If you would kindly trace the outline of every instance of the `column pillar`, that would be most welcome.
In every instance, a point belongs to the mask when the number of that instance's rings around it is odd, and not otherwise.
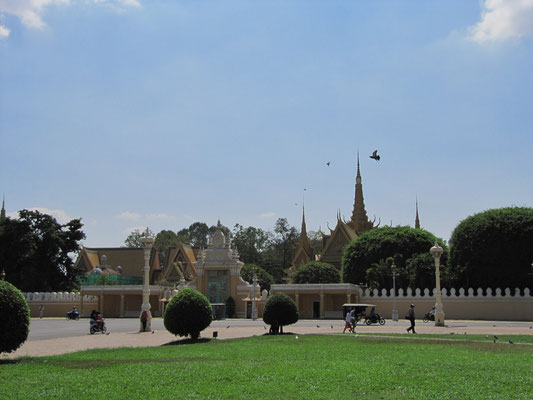
[[[324,302],[325,296],[322,292],[320,295],[320,318],[324,318],[325,316],[325,307]]]
[[[299,297],[299,293],[297,292],[295,292],[295,301],[297,308],[298,311],[300,315],[302,315],[302,311],[300,309]]]
[[[119,313],[120,317],[124,317],[125,313],[124,307],[125,305],[124,299],[125,297],[124,293],[121,293],[120,296],[120,311]]]

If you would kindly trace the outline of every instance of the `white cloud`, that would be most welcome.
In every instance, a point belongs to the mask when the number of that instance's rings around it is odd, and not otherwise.
[[[18,17],[25,26],[35,29],[41,29],[46,26],[45,22],[41,19],[46,7],[51,5],[64,6],[71,4],[71,0],[0,0],[0,16],[3,14],[10,14]],[[101,5],[109,7],[117,11],[121,12],[128,8],[140,8],[142,4],[137,0],[85,0],[85,3],[96,5]],[[8,28],[0,25],[0,39],[7,37],[10,31]]]
[[[263,218],[270,218],[275,216],[277,214],[274,212],[266,212],[268,213],[263,213],[259,215]]]
[[[133,226],[123,230],[122,232],[124,235],[128,235],[133,232],[136,231],[143,232],[148,228],[145,226]]]
[[[43,207],[34,207],[27,210],[32,211],[37,211],[41,213],[50,215],[56,219],[59,224],[65,224],[73,219],[63,210],[56,209],[54,210]],[[7,216],[14,219],[18,219],[19,217],[18,211],[6,213]]]
[[[7,27],[0,25],[0,40],[9,36],[10,32],[10,31]]]
[[[68,5],[70,0],[0,0],[0,13],[5,13],[17,16],[27,27],[39,29],[44,27],[46,25],[41,18],[41,15],[45,7],[53,4],[62,5]]]
[[[165,220],[174,219],[177,217],[163,213],[157,213],[155,214],[151,214],[146,216],[147,219],[150,220]]]
[[[119,3],[127,7],[133,7],[140,8],[141,6],[140,2],[136,0],[118,0],[118,4]]]
[[[118,215],[117,218],[125,220],[139,220],[141,217],[142,216],[138,213],[126,211]]]
[[[533,0],[486,0],[482,5],[481,21],[470,29],[470,38],[479,43],[485,43],[498,42],[530,36],[533,36]]]

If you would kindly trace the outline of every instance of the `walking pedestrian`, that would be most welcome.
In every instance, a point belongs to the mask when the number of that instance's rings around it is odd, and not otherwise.
[[[411,304],[408,312],[406,316],[406,318],[410,321],[411,325],[407,330],[408,334],[411,330],[414,335],[415,333],[415,321],[414,304]]]
[[[39,315],[40,319],[42,319],[44,315],[44,305],[41,304],[39,310]]]
[[[350,331],[348,332],[353,332],[353,329],[351,323],[351,317],[352,313],[351,312],[347,312],[345,316],[345,326],[343,330],[343,332],[344,334],[347,328]]]

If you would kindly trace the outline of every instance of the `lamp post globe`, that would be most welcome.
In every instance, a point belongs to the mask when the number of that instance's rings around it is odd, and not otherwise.
[[[434,258],[435,262],[435,268],[436,290],[435,317],[435,326],[444,326],[445,314],[443,308],[441,293],[440,278],[440,258],[443,252],[443,249],[436,241],[434,245],[430,250],[430,252]]]
[[[149,300],[150,293],[149,280],[150,267],[149,265],[151,250],[154,243],[155,239],[149,235],[149,231],[147,227],[145,234],[141,239],[141,243],[144,251],[143,286],[143,300],[141,308],[141,312],[139,318],[141,319],[140,326],[140,331],[151,331],[151,324],[152,316],[150,311],[151,307]],[[143,323],[143,315],[146,311],[146,323]]]
[[[393,304],[392,315],[392,319],[396,324],[398,321],[397,298],[396,291],[395,279],[396,275],[396,271],[397,267],[393,261],[392,265],[391,266],[393,282]]]

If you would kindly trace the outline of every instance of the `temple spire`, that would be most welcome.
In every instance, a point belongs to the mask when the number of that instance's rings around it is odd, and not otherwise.
[[[415,228],[418,229],[420,228],[420,223],[418,209],[418,201],[416,197],[416,209],[415,224]]]
[[[3,197],[2,207],[0,211],[0,218],[6,218],[5,203],[5,194]]]
[[[363,193],[362,182],[360,171],[359,152],[357,154],[357,169],[356,176],[355,193],[354,206],[351,219],[348,224],[355,232],[359,234],[367,231],[373,228],[373,223],[368,220],[367,214],[365,209]]]

